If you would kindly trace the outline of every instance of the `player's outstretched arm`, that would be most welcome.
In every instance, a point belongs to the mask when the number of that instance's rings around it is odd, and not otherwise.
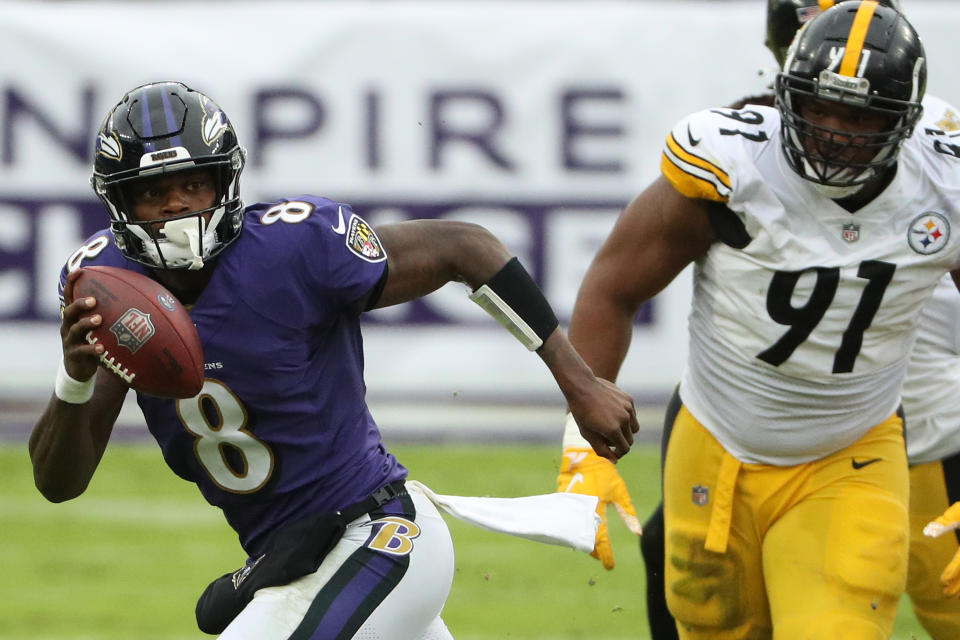
[[[465,222],[441,220],[413,220],[376,227],[376,231],[388,256],[388,278],[375,308],[382,308],[423,297],[451,281],[463,282],[474,290],[490,280],[510,260],[511,254],[494,235],[481,226]]]
[[[626,207],[590,265],[578,292],[569,329],[570,341],[597,375],[608,380],[616,380],[630,344],[634,319],[641,305],[652,298],[664,288],[690,263],[706,254],[714,239],[706,202],[681,195],[662,175],[631,202]]]
[[[595,376],[572,346],[563,332],[558,327],[551,337],[538,352],[551,370],[565,396],[570,413],[576,421],[593,451],[613,464],[628,452],[633,443],[633,436],[639,429],[632,398],[611,382]]]
[[[97,369],[102,345],[89,345],[83,336],[100,322],[96,314],[86,317],[80,317],[95,307],[96,300],[85,298],[73,301],[65,306],[60,331],[63,350],[63,357],[55,390],[46,409],[34,426],[28,445],[36,486],[49,501],[60,502],[74,498],[85,490],[103,454],[113,426],[120,411],[127,389],[115,376]],[[79,274],[79,270],[69,275],[64,292],[65,300],[71,300],[73,284]]]
[[[536,350],[551,371],[566,399],[571,410],[601,453],[613,461],[626,453],[632,443],[632,434],[638,429],[631,399],[613,384],[597,378],[572,347],[558,324],[551,308],[527,272],[494,235],[479,225],[454,221],[417,220],[378,227],[377,233],[388,255],[388,275],[384,289],[375,307],[384,307],[426,295],[449,281],[463,281],[473,292],[471,298],[495,317],[531,350]]]
[[[579,290],[570,327],[570,341],[599,377],[615,380],[629,348],[635,316],[641,305],[662,289],[692,261],[705,254],[714,238],[705,203],[682,196],[662,176],[627,206],[592,263]],[[591,434],[570,415],[563,434],[561,466],[557,477],[557,491],[598,496],[597,510],[601,520],[593,553],[607,570],[615,568],[615,561],[608,530],[607,508],[612,505],[631,532],[640,536],[641,526],[624,480],[591,438]]]

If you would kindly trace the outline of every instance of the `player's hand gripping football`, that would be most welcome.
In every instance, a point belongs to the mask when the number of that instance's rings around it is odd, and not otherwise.
[[[597,455],[586,441],[577,432],[576,423],[572,416],[568,415],[564,438],[563,455],[557,481],[558,491],[593,495],[599,498],[597,509],[601,522],[598,528],[595,548],[591,555],[600,560],[606,570],[614,569],[615,563],[614,554],[610,540],[606,515],[608,506],[612,504],[627,527],[636,535],[641,535],[641,526],[625,483],[612,462]]]
[[[939,537],[945,533],[950,532],[960,527],[960,501],[952,505],[940,516],[925,526],[923,533],[930,537]],[[960,596],[960,551],[958,551],[939,577],[944,587],[944,593],[948,596]]]
[[[79,269],[68,274],[64,290],[65,306],[63,310],[60,331],[62,343],[64,366],[68,374],[76,380],[87,380],[97,373],[99,357],[103,350],[102,344],[89,344],[85,338],[86,334],[99,326],[102,320],[99,314],[86,315],[95,305],[95,301],[91,296],[74,300],[73,286],[80,274]]]

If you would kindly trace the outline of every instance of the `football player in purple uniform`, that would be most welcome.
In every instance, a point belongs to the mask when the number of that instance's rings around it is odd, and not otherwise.
[[[628,451],[637,427],[631,399],[612,384],[597,378],[569,344],[546,300],[527,272],[494,236],[476,224],[421,219],[373,228],[346,205],[308,194],[243,207],[238,184],[246,156],[225,113],[209,97],[173,81],[134,88],[111,110],[98,133],[92,186],[110,214],[110,227],[93,235],[70,257],[61,275],[63,357],[51,402],[35,426],[28,445],[38,489],[54,503],[79,497],[95,472],[128,389],[115,375],[97,367],[101,346],[88,344],[83,336],[100,322],[94,298],[73,299],[72,285],[83,266],[106,265],[146,274],[163,284],[187,306],[201,338],[208,377],[196,398],[173,400],[137,394],[138,403],[168,465],[178,476],[195,483],[208,502],[221,508],[249,558],[246,567],[213,582],[197,604],[200,629],[227,639],[450,638],[440,614],[453,579],[453,550],[447,527],[426,495],[405,483],[407,471],[386,449],[365,401],[360,313],[421,297],[454,279],[469,285],[477,302],[546,362],[590,443],[613,461]]]

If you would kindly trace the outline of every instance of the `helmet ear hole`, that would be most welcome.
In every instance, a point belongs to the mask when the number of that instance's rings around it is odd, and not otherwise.
[[[110,216],[117,245],[128,259],[156,268],[196,268],[197,261],[215,256],[240,234],[243,206],[239,193],[239,180],[244,164],[244,153],[227,116],[209,97],[178,82],[160,82],[140,86],[128,92],[106,116],[97,135],[92,186]],[[183,217],[209,216],[210,222],[199,244],[202,255],[191,255],[181,244],[165,238],[153,238],[146,224],[134,219],[131,208],[130,187],[143,177],[193,170],[199,167],[210,169],[216,193],[212,207],[187,213]]]

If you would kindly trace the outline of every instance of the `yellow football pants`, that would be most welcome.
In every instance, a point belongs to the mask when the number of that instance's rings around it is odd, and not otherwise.
[[[664,469],[666,596],[669,609],[677,620],[681,640],[801,640],[886,640],[891,636],[899,599],[906,584],[908,548],[908,471],[900,417],[894,416],[878,425],[852,446],[811,463],[788,467],[740,463],[731,456],[683,406],[677,416],[669,442]]]

